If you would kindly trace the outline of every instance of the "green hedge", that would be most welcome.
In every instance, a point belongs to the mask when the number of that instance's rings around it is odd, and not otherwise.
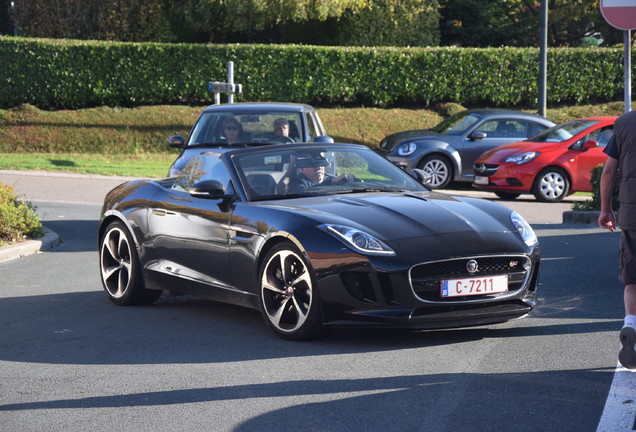
[[[601,179],[604,163],[595,167],[592,171],[591,179],[592,191],[592,196],[588,201],[573,202],[572,209],[576,211],[600,211],[601,207],[601,198],[600,193]],[[615,180],[614,189],[612,199],[612,208],[615,212],[620,208],[619,193],[620,175]]]
[[[128,43],[0,37],[1,80],[6,84],[0,87],[0,107],[5,108],[27,103],[43,108],[79,108],[104,105],[115,106],[209,102],[213,97],[205,91],[207,81],[226,81],[227,61],[235,62],[235,82],[243,85],[244,93],[237,96],[236,101],[293,101],[318,105],[419,106],[443,102],[454,102],[467,106],[536,106],[538,90],[538,48],[354,48],[306,46]],[[571,49],[559,48],[548,51],[548,103],[594,103],[622,99],[623,90],[622,49],[577,48]]]

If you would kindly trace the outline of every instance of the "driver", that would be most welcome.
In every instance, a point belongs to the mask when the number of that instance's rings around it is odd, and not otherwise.
[[[290,178],[288,188],[291,193],[297,193],[307,188],[318,185],[331,185],[355,180],[352,174],[344,174],[339,176],[327,175],[324,168],[329,165],[328,160],[321,156],[318,157],[306,157],[300,158],[295,162],[298,169],[297,175]]]
[[[274,135],[287,138],[291,142],[295,142],[289,135],[290,130],[289,121],[283,118],[278,118],[273,122],[274,131]]]

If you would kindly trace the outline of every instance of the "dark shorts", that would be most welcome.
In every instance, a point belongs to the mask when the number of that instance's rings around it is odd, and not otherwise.
[[[636,231],[630,230],[628,231],[622,230],[619,249],[619,279],[624,285],[631,284],[636,284]]]

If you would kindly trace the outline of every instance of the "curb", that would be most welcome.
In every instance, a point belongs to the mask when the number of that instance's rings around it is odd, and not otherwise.
[[[21,257],[42,252],[40,251],[51,249],[61,243],[59,236],[54,232],[46,228],[43,228],[45,234],[40,239],[30,240],[0,247],[0,263],[12,260]]]
[[[601,211],[564,211],[563,214],[563,224],[596,224]]]

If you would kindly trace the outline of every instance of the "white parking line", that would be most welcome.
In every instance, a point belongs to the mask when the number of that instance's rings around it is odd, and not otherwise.
[[[624,368],[618,363],[601,419],[597,428],[597,432],[608,432],[631,431],[636,430],[636,370],[632,371]]]

